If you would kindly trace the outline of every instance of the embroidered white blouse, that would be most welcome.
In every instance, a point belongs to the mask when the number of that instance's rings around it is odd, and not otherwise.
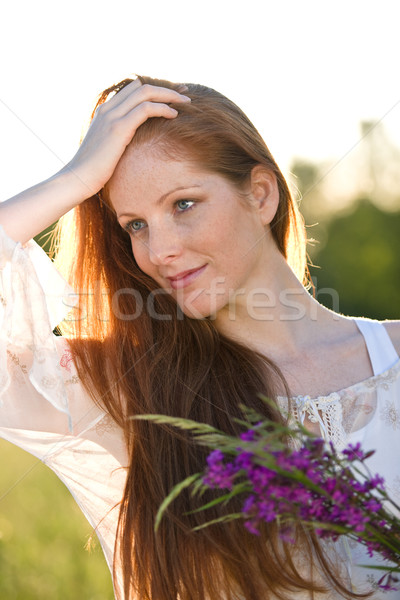
[[[90,523],[95,527],[109,567],[112,563],[119,504],[122,497],[128,461],[121,432],[108,415],[95,405],[83,388],[76,373],[67,340],[53,335],[52,330],[66,315],[74,300],[74,292],[62,278],[41,248],[33,240],[23,247],[6,236],[0,226],[0,436],[33,454],[50,467],[67,486]],[[376,449],[376,454],[369,459],[370,470],[384,476],[388,489],[400,504],[400,361],[384,327],[380,322],[364,319],[355,320],[366,342],[374,372],[373,377],[342,390],[319,398],[295,397],[294,418],[318,423],[322,434],[340,447],[347,443],[360,441],[365,449]],[[361,546],[355,545],[346,549],[345,559],[350,567],[352,580],[356,586],[364,584],[377,572],[355,566],[359,564],[372,563]],[[373,598],[400,599],[400,592],[376,593]],[[288,400],[279,398],[283,411]],[[116,590],[120,584],[118,580],[113,582]]]

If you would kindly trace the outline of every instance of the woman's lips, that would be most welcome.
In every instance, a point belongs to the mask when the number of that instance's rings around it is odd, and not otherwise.
[[[199,276],[205,269],[207,265],[203,265],[203,266],[195,270],[187,272],[187,274],[173,278],[168,278],[172,288],[176,290],[177,289],[181,289],[187,286]]]

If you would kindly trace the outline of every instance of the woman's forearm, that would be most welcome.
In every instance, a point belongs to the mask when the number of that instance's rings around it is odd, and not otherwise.
[[[81,202],[95,193],[79,176],[67,167],[46,180],[28,189],[5,201],[0,203],[0,223],[9,237],[24,244],[47,227],[56,221],[63,215]]]

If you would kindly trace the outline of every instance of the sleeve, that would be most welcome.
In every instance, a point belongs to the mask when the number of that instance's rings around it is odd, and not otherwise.
[[[71,418],[65,388],[62,379],[53,329],[66,313],[66,299],[68,295],[72,297],[73,291],[66,283],[41,248],[32,239],[24,248],[7,237],[1,227],[0,236],[0,267],[1,273],[0,296],[0,402],[9,388],[12,376],[7,358],[13,356],[13,352],[20,350],[28,350],[30,354],[29,380],[35,389],[50,403],[57,409]]]
[[[8,238],[0,225],[0,437],[33,454],[54,471],[67,487],[90,523],[95,529],[110,569],[112,569],[119,506],[126,480],[126,469],[129,459],[122,431],[105,411],[94,402],[80,381],[73,361],[68,339],[53,334],[53,329],[68,313],[74,304],[74,292],[61,276],[43,250],[33,240],[24,246]]]
[[[105,417],[105,413],[93,402],[81,384],[75,371],[67,339],[53,335],[53,329],[66,315],[75,302],[76,296],[71,288],[62,277],[44,251],[32,240],[24,246],[11,240],[0,227],[0,436],[10,440],[42,459],[50,450],[45,440],[65,439],[73,440],[84,435],[93,435],[94,427]]]

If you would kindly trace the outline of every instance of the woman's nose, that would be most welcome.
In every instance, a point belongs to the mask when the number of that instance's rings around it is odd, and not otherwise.
[[[169,228],[159,228],[150,233],[149,240],[149,257],[151,262],[156,265],[167,264],[182,254],[182,244],[178,235]]]

